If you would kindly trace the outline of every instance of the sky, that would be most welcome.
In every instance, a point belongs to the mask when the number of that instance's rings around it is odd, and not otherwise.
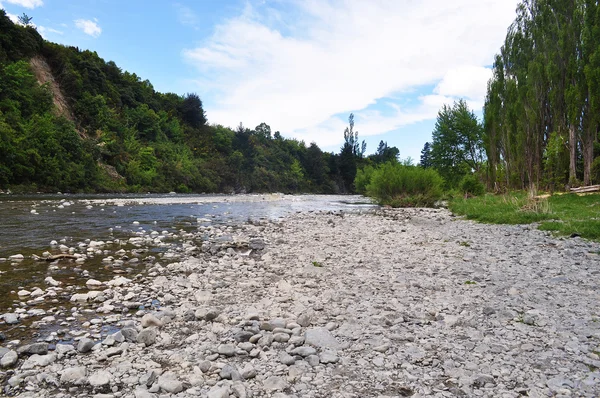
[[[463,98],[480,119],[494,55],[498,52],[514,18],[517,0],[162,0],[0,0],[0,6],[13,18],[26,13],[46,40],[94,51],[107,61],[112,60],[123,69],[150,81],[157,91],[181,94],[195,92],[201,97],[209,122],[234,127],[240,124],[252,128],[263,122],[286,137],[317,143],[323,150],[337,152],[343,143],[343,134],[350,112],[355,114],[355,129],[367,143],[367,153],[373,153],[381,140],[398,148],[403,159],[410,157],[417,162],[425,142],[430,141],[437,114],[442,106]]]

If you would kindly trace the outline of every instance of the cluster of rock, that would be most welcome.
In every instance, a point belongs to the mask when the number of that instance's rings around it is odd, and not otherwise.
[[[128,278],[120,276],[108,281],[91,280],[86,293],[71,294],[71,316],[93,312],[96,316],[76,329],[60,330],[29,344],[9,344],[0,349],[4,394],[25,397],[208,397],[212,398],[275,397],[440,397],[599,396],[600,388],[599,245],[579,239],[556,239],[527,226],[487,226],[456,219],[444,210],[382,210],[372,214],[297,214],[282,221],[214,228],[208,241],[205,229],[182,237],[178,261],[169,264],[149,263],[144,273]],[[19,314],[4,314],[4,322],[19,322]],[[52,289],[51,276],[40,297]],[[143,238],[139,245],[158,244]]]

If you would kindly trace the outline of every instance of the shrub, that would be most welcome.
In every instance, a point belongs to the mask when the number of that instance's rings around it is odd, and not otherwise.
[[[476,175],[466,175],[461,181],[459,185],[461,193],[465,195],[476,196],[484,195],[485,191],[485,187]]]
[[[367,193],[367,187],[371,181],[372,176],[375,168],[371,166],[367,166],[357,171],[354,183],[356,192],[363,195]]]
[[[443,192],[442,188],[443,184],[443,180],[435,170],[431,169],[425,169],[414,166],[408,166],[395,163],[387,163],[373,170],[370,181],[366,188],[367,194],[377,200],[380,204],[389,205],[393,207],[406,207],[433,206],[435,202],[441,198]]]

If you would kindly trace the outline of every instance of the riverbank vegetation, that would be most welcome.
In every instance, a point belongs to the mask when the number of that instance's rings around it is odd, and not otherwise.
[[[488,194],[474,198],[455,197],[451,202],[449,206],[453,213],[466,216],[466,218],[488,223],[503,224],[518,224],[539,223],[539,229],[553,232],[565,236],[579,236],[590,239],[600,240],[600,197],[596,194],[581,195],[569,194],[560,194],[535,196],[522,192],[514,192],[509,194],[498,195]]]
[[[55,44],[45,41],[30,23],[31,19],[15,25],[0,9],[0,190],[38,192],[120,192],[273,192],[352,193],[357,168],[368,162],[378,163],[396,155],[399,151],[382,142],[377,154],[365,158],[365,146],[359,142],[352,120],[345,134],[345,143],[339,153],[325,153],[315,144],[284,137],[264,122],[252,129],[241,124],[234,129],[209,123],[199,96],[192,93],[183,96],[155,91],[151,83],[132,73],[122,70],[112,61],[107,62],[94,52]]]

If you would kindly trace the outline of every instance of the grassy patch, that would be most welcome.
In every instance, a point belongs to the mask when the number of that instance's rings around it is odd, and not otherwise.
[[[484,196],[472,198],[455,198],[450,201],[449,207],[452,212],[458,215],[464,215],[469,219],[487,223],[504,224],[527,224],[539,221],[541,230],[552,231],[559,235],[574,235],[595,240],[600,240],[600,194],[593,194],[580,196],[573,194],[554,195],[546,198],[534,197],[524,192],[517,192],[504,195],[496,195],[488,194]]]

